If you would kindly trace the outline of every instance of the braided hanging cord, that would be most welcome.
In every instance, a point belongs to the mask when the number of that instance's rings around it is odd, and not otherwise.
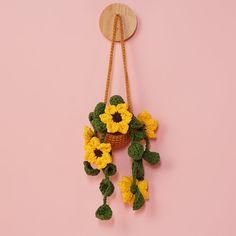
[[[116,13],[114,20],[112,36],[112,40],[109,58],[109,63],[107,77],[105,92],[104,102],[106,103],[108,102],[109,90],[111,78],[112,67],[113,63],[114,49],[117,31],[117,25],[119,20],[120,35],[120,39],[122,54],[123,67],[124,71],[125,84],[127,101],[129,108],[129,109],[132,113],[132,106],[130,92],[127,67],[126,51],[125,47],[124,34],[123,21],[121,15],[117,14]]]

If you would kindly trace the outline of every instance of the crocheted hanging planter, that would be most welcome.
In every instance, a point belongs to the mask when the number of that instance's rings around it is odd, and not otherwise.
[[[97,210],[95,215],[98,219],[105,220],[111,219],[112,215],[112,211],[107,202],[107,198],[113,194],[115,187],[109,177],[115,175],[117,170],[116,166],[113,162],[113,150],[124,147],[128,145],[128,154],[129,158],[132,162],[132,167],[131,176],[123,176],[118,184],[121,192],[124,203],[129,204],[135,210],[140,209],[148,199],[148,184],[144,177],[144,171],[143,160],[152,165],[159,163],[160,159],[159,154],[150,150],[150,139],[155,139],[158,126],[157,120],[153,119],[149,113],[145,111],[136,116],[132,113],[131,98],[130,100],[126,57],[123,34],[123,25],[121,15],[116,15],[114,22],[113,35],[106,88],[105,97],[104,102],[99,102],[94,109],[89,115],[89,119],[92,128],[85,126],[84,130],[85,154],[84,169],[87,175],[95,176],[102,172],[103,176],[99,188],[103,196],[103,204]],[[126,86],[127,104],[121,96],[117,95],[111,97],[108,103],[108,94],[112,64],[113,53],[118,19],[120,23],[121,35],[121,42]]]

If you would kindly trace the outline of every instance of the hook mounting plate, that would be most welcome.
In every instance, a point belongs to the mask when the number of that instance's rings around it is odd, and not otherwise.
[[[108,5],[102,12],[99,21],[99,26],[102,33],[108,40],[112,40],[112,32],[114,20],[114,18],[116,14],[120,14],[121,15],[123,19],[124,29],[124,39],[126,40],[132,37],[136,30],[137,26],[137,18],[135,14],[131,8],[126,5],[122,3],[115,3]],[[117,27],[117,32],[115,41],[120,42],[119,24]]]

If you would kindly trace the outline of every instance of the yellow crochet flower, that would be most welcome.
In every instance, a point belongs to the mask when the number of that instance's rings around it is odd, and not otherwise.
[[[125,134],[127,133],[129,128],[129,124],[132,118],[132,113],[131,113],[126,109],[128,109],[128,105],[124,103],[120,104],[116,105],[118,106],[112,105],[107,105],[105,109],[105,113],[99,116],[102,122],[106,124],[107,130],[110,133],[114,133],[119,132],[123,134]]]
[[[123,202],[128,204],[131,205],[133,204],[135,195],[130,191],[130,189],[132,182],[133,178],[131,177],[123,176],[121,180],[118,184],[120,188],[122,195]],[[144,180],[140,181],[136,180],[136,184],[137,184],[139,190],[143,196],[145,200],[149,200],[147,199],[149,198],[147,188],[148,190],[148,184],[146,180]]]
[[[153,119],[151,115],[148,112],[144,111],[145,112],[141,112],[137,117],[137,119],[145,125],[145,131],[148,137],[149,138],[153,139],[156,138],[155,130],[156,131],[158,127],[158,121]]]
[[[94,134],[91,128],[87,126],[84,126],[84,134],[83,132],[84,142],[86,144],[88,144],[91,139],[92,138]]]
[[[91,164],[95,164],[98,170],[99,168],[100,170],[106,167],[107,165],[108,164],[112,162],[112,158],[110,154],[111,150],[111,144],[109,143],[101,143],[99,139],[100,138],[94,137],[89,141],[89,143],[85,145],[85,149],[86,151],[85,156],[85,160],[86,160]]]

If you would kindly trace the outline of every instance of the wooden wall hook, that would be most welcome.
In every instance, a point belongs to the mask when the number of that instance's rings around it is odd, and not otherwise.
[[[122,3],[115,3],[108,5],[102,12],[99,21],[99,26],[102,33],[108,40],[112,40],[112,32],[114,20],[114,18],[116,14],[120,14],[122,16],[124,27],[124,39],[126,40],[130,38],[135,33],[137,26],[137,18],[135,14],[131,8],[126,5]],[[118,23],[117,30],[117,32],[115,41],[120,42],[120,32],[119,34],[120,28]]]

